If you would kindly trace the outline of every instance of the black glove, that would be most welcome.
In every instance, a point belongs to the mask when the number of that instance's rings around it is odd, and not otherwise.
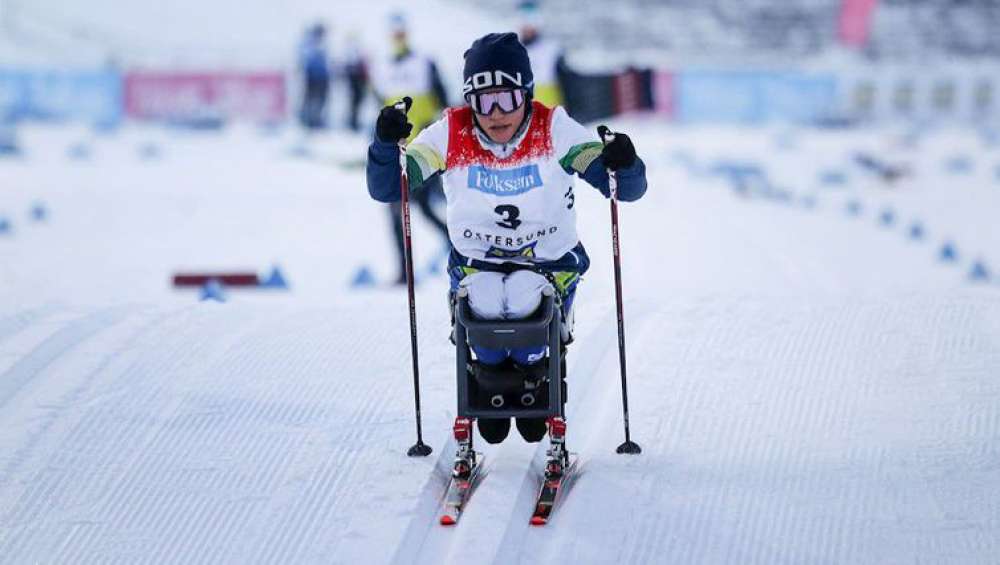
[[[625,168],[629,168],[634,164],[637,157],[635,149],[629,137],[623,133],[615,133],[613,141],[605,145],[601,154],[602,159],[606,167],[614,171]]]
[[[396,143],[408,137],[412,131],[413,125],[408,123],[406,114],[402,111],[394,106],[385,106],[380,112],[376,124],[376,136],[380,141]]]

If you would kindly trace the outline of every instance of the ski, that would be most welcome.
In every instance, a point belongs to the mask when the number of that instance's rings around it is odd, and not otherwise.
[[[569,454],[567,465],[563,466],[554,474],[548,467],[542,478],[542,482],[530,521],[530,525],[539,526],[547,524],[557,502],[573,480],[578,458],[575,454]]]
[[[531,525],[540,526],[547,524],[553,510],[561,494],[568,486],[573,479],[577,461],[577,456],[568,451],[565,444],[566,422],[562,417],[550,417],[547,422],[551,445],[547,452],[547,459],[544,470],[541,484],[532,516],[530,521]]]
[[[455,419],[453,430],[455,441],[458,447],[452,472],[442,504],[443,508],[439,523],[443,526],[453,526],[457,523],[465,506],[482,477],[481,473],[483,454],[474,451],[472,444],[472,431],[473,419],[460,416]]]
[[[456,525],[468,501],[482,478],[480,471],[482,467],[482,454],[476,453],[475,462],[469,470],[467,476],[452,476],[449,480],[447,489],[442,504],[442,511],[439,522],[442,526],[451,526]]]

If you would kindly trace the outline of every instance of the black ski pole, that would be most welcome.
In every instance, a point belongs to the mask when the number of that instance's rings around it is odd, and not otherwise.
[[[641,447],[630,439],[629,416],[626,370],[625,335],[621,270],[621,260],[619,230],[617,182],[616,172],[608,169],[611,210],[612,236],[616,297],[620,367],[622,390],[625,442],[618,446],[617,453],[622,454],[641,454]],[[614,140],[614,134],[604,125],[598,127],[598,133],[605,146]]]
[[[405,139],[399,142],[401,174],[401,219],[403,231],[405,269],[407,284],[409,307],[412,365],[414,386],[415,412],[417,441],[407,452],[408,456],[427,456],[432,452],[432,448],[424,443],[422,436],[420,390],[416,315],[412,250],[410,211],[409,202],[409,188]],[[410,109],[412,102],[411,97],[405,97],[393,106],[405,113]]]

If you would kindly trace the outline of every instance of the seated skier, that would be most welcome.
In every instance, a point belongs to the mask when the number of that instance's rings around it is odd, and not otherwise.
[[[468,288],[470,306],[475,316],[482,319],[520,319],[531,315],[540,306],[543,288],[551,285],[560,296],[564,321],[571,325],[571,310],[576,287],[590,261],[576,233],[574,174],[610,197],[608,168],[617,172],[619,199],[634,202],[646,192],[645,168],[628,136],[618,132],[610,143],[602,144],[593,133],[571,118],[562,107],[550,108],[533,100],[533,75],[526,50],[513,33],[489,34],[475,41],[465,53],[463,96],[467,105],[446,110],[443,118],[424,129],[407,147],[407,171],[411,189],[417,190],[436,174],[441,176],[447,201],[447,224],[452,250],[449,261],[452,293],[460,287]],[[398,142],[408,136],[412,127],[403,111],[387,105],[378,116],[375,135],[368,152],[367,179],[370,196],[381,202],[397,201],[401,196]],[[546,357],[546,344],[531,348],[496,351],[473,346],[477,362],[486,366],[511,366],[527,374]],[[478,419],[479,432],[489,443],[499,443],[509,435],[510,418]],[[539,442],[552,425],[543,418],[517,418],[517,429],[527,442]],[[468,419],[456,419],[455,434],[468,436]]]

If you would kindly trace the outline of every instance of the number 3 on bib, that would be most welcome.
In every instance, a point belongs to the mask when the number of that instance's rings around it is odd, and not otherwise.
[[[503,218],[495,223],[502,227],[515,230],[524,222],[518,219],[520,211],[516,206],[510,205],[503,205],[495,207],[495,212]]]

